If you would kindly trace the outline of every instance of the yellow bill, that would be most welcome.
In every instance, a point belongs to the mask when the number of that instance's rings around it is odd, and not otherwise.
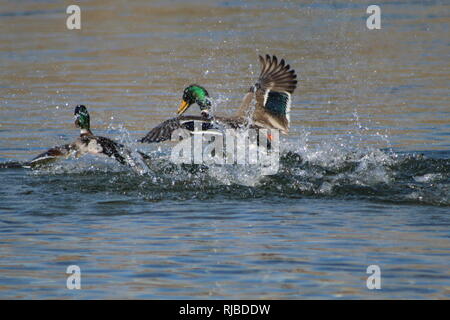
[[[177,114],[182,114],[186,111],[189,106],[188,102],[187,102],[184,100],[182,100],[182,101],[179,108],[178,107]]]

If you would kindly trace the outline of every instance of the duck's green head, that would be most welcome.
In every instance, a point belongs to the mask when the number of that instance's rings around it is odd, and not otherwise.
[[[184,89],[181,105],[176,113],[180,115],[184,113],[192,104],[197,103],[200,108],[202,112],[208,113],[211,106],[211,102],[208,93],[205,88],[195,84],[191,85]]]
[[[89,130],[90,128],[90,117],[86,107],[83,105],[77,105],[74,112],[75,118],[75,125],[81,129]]]

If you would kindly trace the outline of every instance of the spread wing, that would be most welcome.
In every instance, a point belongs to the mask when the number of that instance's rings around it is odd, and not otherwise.
[[[203,116],[181,116],[169,119],[163,122],[148,132],[147,135],[139,140],[138,141],[142,143],[152,143],[165,141],[171,139],[173,133],[177,130],[177,136],[184,138],[189,137],[192,131],[194,131],[196,121],[200,121],[202,126],[201,130],[207,130],[213,127],[212,120]]]
[[[238,112],[240,116],[251,113],[253,97],[256,99],[256,107],[253,113],[253,120],[255,124],[271,128],[279,129],[286,134],[289,127],[289,116],[291,101],[291,96],[297,85],[295,70],[291,69],[290,65],[286,65],[284,59],[278,60],[277,56],[271,56],[267,55],[264,57],[258,56],[262,66],[259,78],[255,85],[251,87],[249,91],[245,96]]]
[[[34,158],[29,162],[28,161],[28,165],[33,167],[42,165],[47,164],[62,158],[66,158],[70,156],[70,155],[74,150],[74,144],[65,144],[67,145],[57,146],[52,148],[40,154]]]

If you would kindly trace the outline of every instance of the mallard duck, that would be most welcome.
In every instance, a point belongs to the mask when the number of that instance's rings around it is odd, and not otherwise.
[[[210,115],[211,101],[206,89],[199,85],[194,84],[189,86],[184,90],[181,104],[177,112],[178,116],[163,122],[150,131],[145,137],[141,138],[139,142],[145,143],[160,142],[170,139],[174,131],[179,129],[190,132],[194,130],[194,121],[202,122],[202,131],[214,128],[238,128],[247,127],[259,129],[277,129],[284,134],[288,134],[290,121],[289,115],[291,103],[291,96],[297,85],[295,70],[286,65],[284,59],[278,61],[277,57],[266,55],[265,57],[259,56],[261,64],[261,72],[257,82],[252,86],[244,97],[241,105],[235,115],[231,117],[216,116]],[[192,104],[197,104],[200,108],[201,116],[182,116]]]
[[[94,135],[90,129],[90,116],[87,109],[84,105],[77,105],[74,110],[75,122],[75,126],[80,129],[80,136],[72,143],[54,147],[39,155],[30,161],[28,164],[33,167],[38,166],[64,158],[68,158],[72,156],[77,158],[86,154],[103,155],[113,158],[123,165],[128,165],[134,168],[136,164],[131,156],[131,152],[123,145],[116,142],[108,138]],[[145,155],[139,152],[140,156],[145,158]]]

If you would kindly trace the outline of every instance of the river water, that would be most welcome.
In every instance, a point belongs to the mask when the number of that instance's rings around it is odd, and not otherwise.
[[[382,299],[398,298],[443,299],[450,298],[450,171],[449,38],[450,6],[447,1],[377,1],[381,9],[381,30],[369,30],[366,25],[368,1],[108,1],[107,5],[98,0],[81,2],[81,30],[66,29],[66,8],[70,3],[51,1],[16,1],[0,0],[0,298],[77,298],[142,298],[146,299],[199,298],[265,298],[269,299],[338,298]],[[133,141],[164,120],[174,116],[185,87],[193,82],[205,86],[214,100],[214,113],[230,116],[259,74],[258,54],[269,53],[285,59],[297,72],[299,83],[293,97],[290,135],[282,138],[280,165],[277,174],[264,176],[231,167],[189,168],[169,164],[170,143],[140,146]],[[85,103],[91,114],[92,131],[155,155],[149,173],[139,175],[109,159],[91,157],[65,161],[37,170],[15,168],[10,163],[27,161],[52,146],[71,142],[79,133],[73,125],[73,107]],[[81,290],[66,289],[67,266],[76,264],[81,270]],[[366,285],[369,265],[378,265],[381,271],[381,290],[369,290]],[[196,105],[188,113],[198,114]]]

